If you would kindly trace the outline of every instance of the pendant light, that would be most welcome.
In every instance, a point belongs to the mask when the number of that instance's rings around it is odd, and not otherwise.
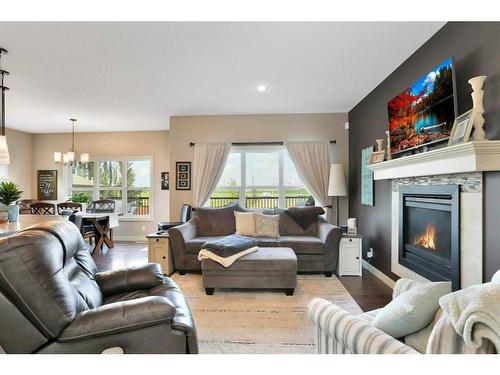
[[[1,92],[0,119],[0,165],[2,173],[1,174],[5,174],[6,169],[8,164],[10,164],[10,157],[6,138],[5,117],[5,92],[10,89],[4,85],[4,79],[6,75],[10,75],[8,71],[2,69],[1,64],[1,60],[2,54],[6,54],[8,51],[5,49],[0,47],[0,88]]]
[[[77,120],[72,118],[70,120],[72,124],[72,146],[70,151],[65,153],[59,152],[54,152],[54,162],[58,164],[71,166],[75,164],[76,153],[75,146],[75,123]],[[81,153],[79,159],[80,163],[85,163],[89,162],[89,153]]]

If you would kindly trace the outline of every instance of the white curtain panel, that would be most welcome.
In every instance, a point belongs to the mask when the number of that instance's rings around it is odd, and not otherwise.
[[[198,207],[203,206],[209,198],[216,186],[223,172],[231,147],[231,143],[196,143],[194,148],[193,175],[193,206]]]
[[[301,180],[318,202],[319,205],[324,206],[329,204],[328,188],[329,180],[329,173],[331,162],[331,145],[329,141],[321,141],[319,142],[284,142],[286,150],[287,150]]]

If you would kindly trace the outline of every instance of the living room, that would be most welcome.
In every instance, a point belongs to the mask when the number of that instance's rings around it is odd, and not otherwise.
[[[57,22],[50,16],[30,20],[17,16],[0,20],[1,129],[0,148],[0,310],[4,324],[0,331],[0,354],[174,354],[178,365],[190,363],[183,354],[203,354],[200,371],[219,354],[234,354],[253,370],[257,371],[268,363],[278,367],[284,353],[298,371],[329,366],[374,366],[369,356],[355,362],[353,354],[442,354],[438,356],[410,356],[417,366],[434,357],[439,365],[449,365],[449,354],[477,354],[460,358],[465,367],[500,349],[500,240],[495,228],[500,219],[500,151],[499,48],[500,23],[459,15],[450,19],[473,19],[480,22],[394,19],[398,22],[378,21],[371,16],[354,22],[300,22],[270,15],[272,22],[219,22],[221,17],[168,19],[103,15],[98,20],[87,14],[77,22],[61,9]],[[331,354],[322,362],[299,354]],[[96,365],[110,356],[90,357]],[[226,21],[241,21],[241,17],[227,15]],[[302,20],[322,20],[321,13]],[[163,356],[149,356],[150,366]],[[393,355],[383,361],[390,366]]]

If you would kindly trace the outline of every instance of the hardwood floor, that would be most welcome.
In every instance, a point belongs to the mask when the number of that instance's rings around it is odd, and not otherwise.
[[[367,311],[382,307],[391,301],[392,289],[385,284],[372,274],[364,269],[362,277],[344,276],[338,278],[363,311]],[[147,262],[147,243],[123,242],[115,241],[115,246],[112,250],[106,248],[102,251],[93,255],[93,258],[99,271],[103,271],[127,267],[140,265]]]
[[[380,308],[388,304],[392,299],[392,289],[370,272],[363,268],[363,277],[347,276],[338,277],[341,282],[358,304],[364,312]]]

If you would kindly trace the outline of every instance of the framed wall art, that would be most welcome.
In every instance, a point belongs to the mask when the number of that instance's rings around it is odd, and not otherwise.
[[[373,206],[373,173],[368,167],[371,156],[373,152],[373,146],[371,146],[363,149],[362,148],[361,168],[361,204],[371,206]]]
[[[161,190],[169,190],[169,172],[161,172]]]
[[[57,170],[38,170],[37,177],[37,200],[57,200]]]
[[[187,161],[181,162],[176,162],[176,190],[191,190],[191,162]]]

